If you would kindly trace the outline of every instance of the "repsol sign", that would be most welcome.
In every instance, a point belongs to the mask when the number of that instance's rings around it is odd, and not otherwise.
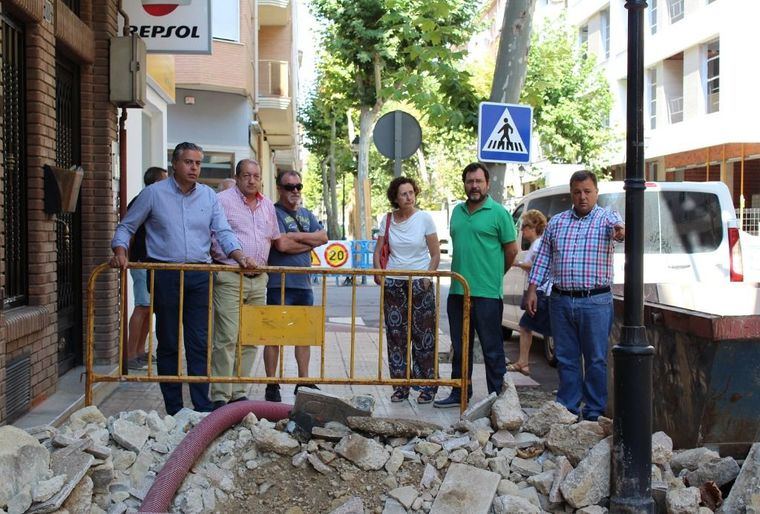
[[[177,26],[171,25],[167,26],[161,25],[144,25],[140,26],[130,25],[130,33],[137,33],[142,39],[151,38],[171,38],[175,37],[179,39],[192,38],[200,38],[200,31],[198,26]]]
[[[164,53],[179,54],[184,53],[211,54],[211,0],[123,0],[123,7],[129,17],[130,32],[139,36],[144,40],[148,53]]]

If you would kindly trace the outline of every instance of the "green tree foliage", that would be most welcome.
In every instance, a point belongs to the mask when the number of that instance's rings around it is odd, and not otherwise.
[[[540,31],[534,31],[528,59],[527,74],[520,102],[533,105],[534,129],[538,136],[544,156],[551,161],[559,163],[583,163],[593,168],[599,168],[602,154],[612,138],[612,133],[607,125],[612,103],[612,96],[607,82],[601,70],[596,68],[596,61],[592,55],[586,55],[586,49],[578,46],[575,32],[574,32],[562,18],[548,24]]]
[[[462,68],[463,50],[472,32],[477,3],[466,0],[311,0],[312,11],[323,28],[323,45],[325,50],[351,78],[351,86],[344,90],[346,98],[360,112],[359,129],[358,179],[361,184],[369,178],[369,164],[371,131],[385,103],[392,100],[409,102],[428,114],[431,123],[448,131],[473,130],[476,125],[477,99],[472,91],[467,73]],[[359,211],[363,212],[365,199],[360,191],[357,200]],[[367,220],[362,220],[362,233],[368,234],[364,227]]]

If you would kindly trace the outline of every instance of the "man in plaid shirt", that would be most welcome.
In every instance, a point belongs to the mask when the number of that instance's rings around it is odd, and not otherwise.
[[[550,317],[556,350],[560,383],[556,400],[575,414],[579,413],[583,401],[582,419],[595,420],[605,412],[607,397],[606,370],[608,341],[613,319],[613,307],[610,287],[613,276],[614,243],[625,240],[625,228],[619,213],[597,206],[598,191],[596,175],[588,171],[578,171],[571,176],[570,183],[573,208],[552,217],[546,229],[531,270],[527,295],[527,311],[529,315],[535,315],[537,302],[536,288],[551,274],[553,285],[550,303]],[[581,361],[586,368],[581,370]]]

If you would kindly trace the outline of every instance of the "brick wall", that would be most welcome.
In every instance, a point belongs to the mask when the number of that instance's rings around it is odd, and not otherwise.
[[[92,0],[82,7],[82,16],[89,24],[95,35],[95,59],[93,64],[85,66],[81,69],[82,109],[82,154],[83,166],[86,171],[81,191],[83,263],[83,292],[87,292],[87,281],[93,269],[111,257],[110,243],[117,221],[114,199],[112,161],[112,143],[117,142],[117,110],[109,101],[109,40],[117,31],[117,13],[115,0],[107,2]],[[118,287],[115,272],[106,272],[96,284],[95,303],[101,306],[95,318],[95,363],[115,363],[118,359],[117,335],[118,331]],[[87,326],[87,310],[83,314],[83,324]]]
[[[82,247],[82,290],[86,291],[87,281],[93,268],[108,259],[116,217],[113,201],[111,146],[117,135],[116,109],[109,101],[109,39],[117,30],[117,0],[81,0],[80,17],[76,17],[62,2],[50,0],[58,13],[51,20],[42,19],[44,0],[0,0],[0,9],[10,13],[24,24],[26,38],[27,124],[28,274],[28,305],[0,312],[0,425],[5,418],[5,365],[10,360],[23,354],[31,357],[31,388],[33,405],[39,403],[55,391],[58,379],[57,284],[55,216],[44,213],[43,165],[54,163],[56,155],[56,54],[61,51],[81,67],[81,155],[85,176],[81,190],[82,240],[73,243]],[[96,324],[97,340],[96,357],[99,362],[116,362],[117,297],[118,289],[115,273],[109,273],[98,284],[96,299],[101,308]],[[5,281],[4,263],[1,264],[0,285]],[[5,229],[0,216],[0,232]]]

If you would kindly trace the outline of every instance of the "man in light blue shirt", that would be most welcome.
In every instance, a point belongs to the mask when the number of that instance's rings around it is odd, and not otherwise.
[[[153,184],[142,191],[116,229],[111,245],[114,253],[109,265],[115,268],[126,268],[128,261],[127,252],[131,238],[139,226],[145,224],[147,261],[152,262],[177,263],[210,263],[211,235],[215,236],[225,254],[236,261],[243,268],[256,268],[255,262],[244,255],[236,236],[232,231],[212,189],[198,182],[203,157],[202,148],[192,143],[180,143],[174,150],[172,158],[174,173],[170,179]],[[185,272],[184,276],[183,331],[188,375],[207,375],[207,355],[209,278],[207,272]],[[176,376],[178,372],[179,271],[160,270],[155,272],[153,299],[158,340],[157,355],[157,370],[159,375]],[[160,383],[167,413],[173,415],[183,408],[181,383]],[[195,411],[212,411],[212,406],[208,394],[209,384],[190,384],[190,392]]]

